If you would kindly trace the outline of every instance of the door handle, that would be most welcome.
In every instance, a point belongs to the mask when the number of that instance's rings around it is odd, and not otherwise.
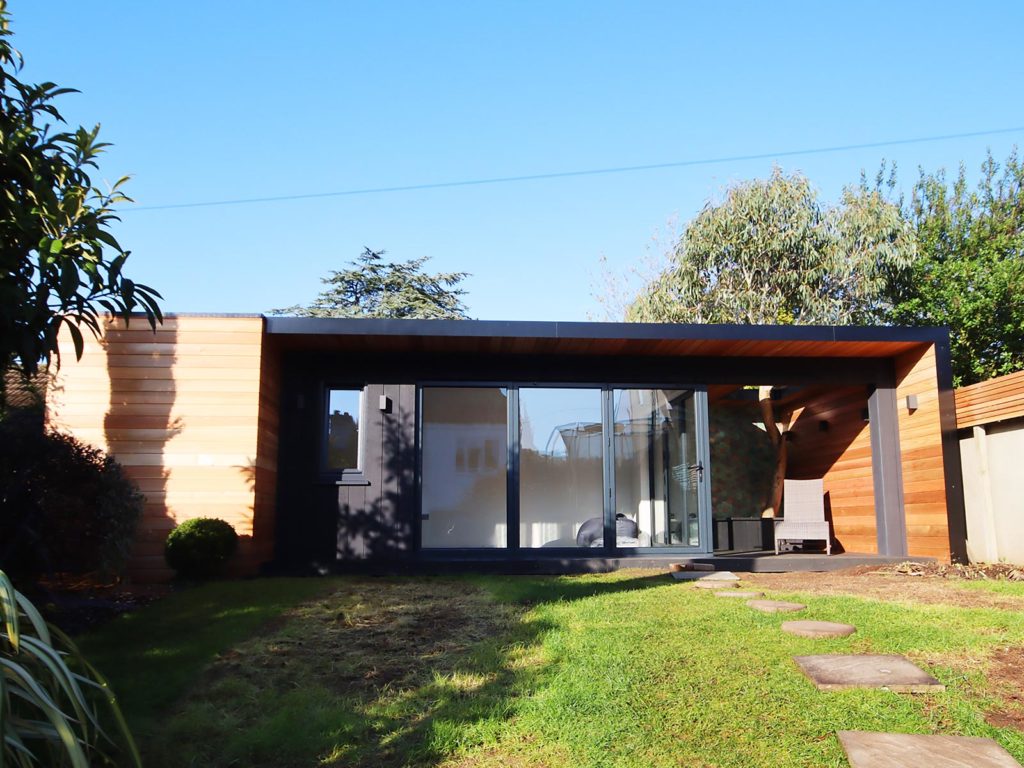
[[[692,465],[688,465],[687,469],[691,471],[695,471],[697,475],[698,483],[703,481],[704,466],[701,462]]]

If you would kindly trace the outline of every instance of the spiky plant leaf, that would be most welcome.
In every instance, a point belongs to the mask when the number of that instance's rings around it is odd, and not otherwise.
[[[0,623],[5,630],[0,637],[0,729],[4,743],[0,755],[0,767],[67,766],[78,768],[100,765],[142,765],[138,752],[116,700],[106,681],[81,655],[71,640],[61,631],[48,625],[29,600],[15,589],[6,574],[0,571]],[[112,736],[104,732],[101,723],[108,719],[115,728]]]

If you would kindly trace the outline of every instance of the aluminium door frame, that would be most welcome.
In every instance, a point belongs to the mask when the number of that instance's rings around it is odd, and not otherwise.
[[[669,382],[648,383],[529,381],[447,381],[422,381],[416,383],[416,522],[414,538],[418,557],[433,561],[467,559],[502,560],[516,561],[555,558],[619,557],[638,558],[665,555],[707,555],[713,551],[712,532],[710,438],[708,418],[707,386]],[[423,548],[422,543],[422,471],[423,389],[434,388],[505,388],[508,392],[506,486],[506,547]],[[520,457],[519,392],[520,388],[590,389],[600,392],[604,449],[602,457],[604,542],[602,547],[582,548],[578,547],[522,548],[519,539],[520,509],[519,465]],[[614,391],[629,389],[668,389],[691,390],[694,399],[697,459],[702,468],[698,481],[698,546],[618,547],[615,543],[615,513]]]
[[[679,385],[679,389],[692,391],[694,400],[695,438],[698,464],[703,468],[698,471],[697,495],[698,507],[698,546],[677,546],[619,547],[613,544],[611,550],[613,556],[639,557],[663,554],[708,555],[713,552],[712,531],[710,441],[707,390],[703,385],[691,386]],[[610,468],[610,488],[606,496],[611,508],[606,511],[606,538],[608,534],[609,520],[611,525],[611,542],[615,541],[614,523],[616,490],[615,485],[615,465],[614,442],[609,431],[605,446],[607,450],[607,464]],[[664,385],[631,385],[621,386],[609,385],[608,390],[608,402],[610,426],[614,427],[614,404],[611,396],[615,389],[665,389]]]

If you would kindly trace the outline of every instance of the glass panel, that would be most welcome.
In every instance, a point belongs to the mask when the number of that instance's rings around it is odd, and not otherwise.
[[[347,469],[358,469],[359,465],[358,444],[361,391],[353,389],[331,389],[328,394],[326,470],[341,471]]]
[[[519,392],[520,411],[520,545],[524,548],[553,547],[599,547],[603,545],[603,489],[601,391],[594,389],[521,388]]]
[[[694,399],[692,390],[636,389],[614,391],[614,428],[617,547],[652,547],[665,546],[699,547],[699,479]]]
[[[716,397],[709,406],[710,457],[714,470],[711,480],[713,546],[715,551],[757,551],[773,548],[773,522],[762,518],[762,510],[768,505],[775,468],[775,451],[764,427],[756,386],[737,387],[714,386]]]
[[[507,389],[481,388],[423,388],[422,393],[422,511],[421,532],[423,548],[500,548],[506,546],[507,534]]]

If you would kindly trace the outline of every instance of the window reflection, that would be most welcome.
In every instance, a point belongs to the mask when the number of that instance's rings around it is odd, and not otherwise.
[[[601,391],[595,389],[521,388],[519,392],[520,420],[520,545],[525,548],[550,547],[603,547],[603,493]]]
[[[699,546],[698,485],[700,473],[696,447],[695,408],[692,390],[615,390],[614,423],[615,473],[617,527],[626,519],[635,526],[637,542],[632,546]]]
[[[327,453],[325,462],[328,471],[339,471],[359,468],[359,422],[361,391],[356,389],[332,389],[328,391],[327,406]]]
[[[507,390],[502,388],[474,387],[434,387],[422,389],[422,546],[428,548],[506,547],[507,539],[506,503],[507,481]]]

